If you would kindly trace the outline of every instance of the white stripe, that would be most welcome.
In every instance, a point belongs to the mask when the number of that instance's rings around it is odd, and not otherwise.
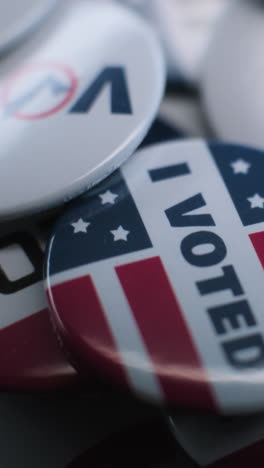
[[[95,273],[94,271],[92,276],[110,326],[113,335],[132,388],[136,393],[145,395],[161,403],[163,399],[162,392],[147,350],[144,344],[143,340],[125,296],[118,278],[114,271],[108,266],[104,268],[104,275],[100,269]]]
[[[264,400],[263,386],[264,382],[264,369],[253,370],[249,373],[242,372],[232,367],[227,363],[221,347],[221,341],[264,330],[263,296],[263,270],[255,253],[251,242],[243,227],[238,214],[206,144],[198,139],[187,142],[169,143],[144,150],[124,165],[122,172],[143,220],[150,238],[162,260],[182,309],[196,348],[203,364],[216,399],[222,411],[245,411],[263,408]],[[181,242],[188,234],[201,230],[212,231],[223,239],[227,247],[227,254],[224,260],[216,266],[200,268],[190,265],[183,257],[181,250]],[[241,328],[239,334],[235,329],[223,336],[217,336],[206,309],[244,298],[248,299],[258,323],[258,327]],[[210,213],[213,217],[217,226],[174,228],[170,226],[165,210],[198,193],[202,193],[207,204],[193,214]],[[228,290],[201,297],[196,286],[196,282],[221,275],[221,267],[230,264],[234,266],[245,292],[245,296],[236,297]],[[189,163],[191,174],[153,183],[147,171],[156,167],[185,162]],[[140,159],[140,176],[138,172],[138,160],[136,164],[135,158]]]
[[[87,265],[80,266],[54,274],[46,281],[46,287],[54,286],[63,282],[68,281],[79,278],[85,276],[93,271],[97,271],[97,268],[105,270],[105,264],[110,265],[114,268],[120,265],[125,264],[132,261],[136,262],[144,259],[153,257],[155,254],[153,249],[146,249],[138,252],[133,253],[133,260],[131,258],[131,253],[125,254],[111,258],[105,260],[105,259],[94,262]],[[52,244],[50,248],[51,256],[52,254]]]
[[[260,223],[248,226],[245,226],[244,228],[248,235],[256,233],[263,232],[264,230],[264,223],[262,222]]]
[[[142,394],[160,403],[164,401],[163,393],[156,375],[149,355],[142,338],[141,334],[125,296],[115,271],[115,267],[126,263],[126,260],[131,262],[131,254],[128,254],[96,262],[59,273],[47,279],[47,288],[50,288],[65,281],[78,278],[90,274],[92,278],[98,293],[121,359],[132,389],[135,393]],[[137,261],[152,257],[156,254],[152,249],[147,249],[133,254],[133,261]],[[55,303],[52,307],[56,308]]]

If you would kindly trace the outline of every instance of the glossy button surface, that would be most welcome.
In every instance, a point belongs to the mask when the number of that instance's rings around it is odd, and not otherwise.
[[[164,66],[159,44],[153,31],[144,21],[127,9],[113,3],[77,0],[65,3],[63,10],[38,39],[36,47],[32,39],[15,57],[4,62],[1,73],[0,88],[2,103],[0,118],[0,183],[1,187],[0,218],[8,218],[42,210],[66,201],[78,195],[113,171],[130,155],[143,139],[155,116],[163,93],[164,81]]]
[[[16,45],[19,45],[19,41],[22,39],[38,27],[41,22],[48,15],[58,2],[58,0],[12,0],[6,1],[2,0],[1,4],[0,27],[0,53],[6,52],[10,48]]]
[[[77,373],[67,361],[60,347],[51,324],[42,280],[43,260],[47,234],[47,227],[22,227],[16,233],[9,233],[0,237],[0,352],[1,356],[0,363],[0,390],[7,389],[18,390],[25,389],[29,390],[61,387],[78,382]]]
[[[264,6],[262,1],[240,1],[234,0],[229,6],[214,34],[205,60],[201,80],[203,101],[209,122],[218,137],[234,142],[251,145],[264,149],[263,121],[264,115],[262,100],[264,86],[263,82],[264,62],[262,51],[264,44],[263,30],[264,26]]]
[[[191,84],[196,83],[200,76],[200,70],[204,55],[210,42],[212,32],[228,1],[224,0],[190,0],[186,1],[182,0],[119,0],[134,8],[143,15],[154,25],[160,36],[164,47],[165,54],[169,79],[175,82],[180,81]]]
[[[264,407],[263,388],[264,379],[263,258],[264,227],[263,152],[248,148],[223,144],[210,144],[197,140],[156,145],[136,154],[116,172],[81,198],[69,208],[55,226],[47,253],[46,272],[46,286],[53,319],[65,344],[84,370],[91,365],[108,378],[127,387],[132,391],[159,403],[169,402],[210,408],[225,413],[256,410]]]
[[[190,83],[195,83],[199,78],[204,55],[210,42],[212,32],[217,21],[227,3],[226,0],[191,0],[187,1],[177,0],[153,0],[153,10],[152,15],[157,28],[159,28],[166,52],[168,67],[168,72],[171,79],[179,78]]]

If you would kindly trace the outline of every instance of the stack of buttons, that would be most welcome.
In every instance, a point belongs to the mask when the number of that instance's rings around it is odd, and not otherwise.
[[[176,468],[248,466],[251,460],[260,468],[264,451],[263,398],[264,372],[264,322],[262,313],[264,252],[264,160],[261,126],[260,85],[249,86],[259,67],[251,44],[262,41],[263,4],[257,0],[200,2],[160,1],[147,2],[108,0],[47,0],[42,3],[23,0],[20,5],[9,3],[0,22],[0,130],[0,350],[0,401],[3,428],[0,440],[0,463],[3,468],[100,468],[113,467]],[[240,63],[247,57],[245,71],[235,82],[221,75],[223,68],[230,74],[236,59]],[[211,142],[211,127],[226,140]],[[198,107],[204,105],[209,121],[207,126]],[[174,83],[165,92],[165,83]]]

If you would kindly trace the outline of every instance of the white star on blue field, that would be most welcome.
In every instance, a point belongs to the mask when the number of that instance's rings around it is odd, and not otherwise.
[[[81,233],[87,233],[87,229],[90,224],[89,222],[85,222],[82,218],[79,218],[79,220],[77,222],[71,223],[71,227],[72,226],[74,230],[74,234]]]
[[[209,149],[227,189],[243,225],[248,226],[264,222],[264,154],[262,151],[234,145],[212,143],[208,145]]]
[[[121,225],[115,230],[113,230],[109,231],[113,234],[114,238],[114,241],[118,241],[120,240],[127,241],[128,234],[130,234],[130,231],[125,230]]]

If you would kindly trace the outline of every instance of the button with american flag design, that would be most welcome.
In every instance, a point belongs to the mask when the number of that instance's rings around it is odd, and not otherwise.
[[[155,145],[139,152],[116,172],[77,201],[65,213],[54,228],[47,254],[46,271],[46,286],[53,320],[65,345],[83,370],[92,366],[109,379],[159,404],[172,403],[202,407],[224,413],[259,410],[264,407],[263,385],[264,381],[264,328],[263,305],[264,228],[263,152],[244,147],[217,143],[211,145],[199,139]]]
[[[48,224],[39,226],[21,226],[16,232],[8,232],[0,237],[0,352],[1,356],[0,363],[0,389],[17,390],[52,389],[77,384],[79,380],[76,372],[66,359],[54,332],[50,321],[47,302],[43,285],[43,268],[44,250],[48,233]]]

